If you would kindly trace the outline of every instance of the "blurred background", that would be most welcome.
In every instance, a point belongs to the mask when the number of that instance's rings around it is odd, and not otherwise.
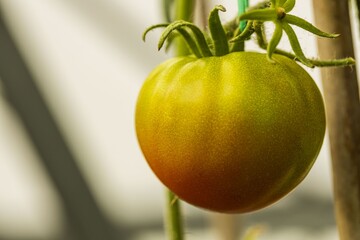
[[[164,21],[160,0],[134,1],[116,0],[40,0],[34,1],[12,0],[0,0],[1,27],[0,76],[0,240],[63,240],[94,239],[164,240],[163,223],[164,188],[149,169],[139,149],[134,130],[134,110],[138,91],[150,70],[172,55],[157,51],[157,40],[161,31],[151,31],[145,44],[140,37],[146,27]],[[300,186],[279,202],[263,210],[251,214],[227,216],[212,213],[183,204],[187,239],[233,240],[226,232],[243,233],[249,226],[262,226],[264,230],[258,239],[308,239],[327,240],[338,239],[333,212],[330,160],[327,139],[317,161],[309,175]],[[316,56],[316,39],[311,35],[299,30],[298,32],[306,56]],[[313,23],[311,0],[299,0],[293,12]],[[236,1],[208,1],[210,8],[217,4],[223,4],[229,11],[220,15],[225,20],[231,20],[236,14]],[[32,79],[36,85],[6,82],[6,71],[25,80]],[[319,69],[308,70],[320,86]],[[33,131],[27,121],[33,121],[40,135]],[[291,49],[285,38],[281,43],[282,49]],[[45,102],[46,106],[38,108],[36,103]],[[357,26],[353,26],[356,39],[358,39]],[[247,49],[256,49],[256,45],[248,44]],[[11,41],[15,43],[19,56],[14,50]],[[11,39],[7,39],[6,30],[11,34]],[[27,113],[18,112],[22,107]],[[31,101],[34,96],[39,100]]]

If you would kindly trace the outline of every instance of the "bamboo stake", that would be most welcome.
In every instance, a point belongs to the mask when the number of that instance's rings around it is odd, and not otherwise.
[[[335,212],[340,238],[342,240],[347,240],[360,239],[360,115],[359,88],[357,80],[356,71],[354,68],[347,67],[345,68],[322,68],[321,71],[323,81],[324,93],[327,111],[328,130],[329,132],[333,171]],[[350,22],[348,1],[330,0],[314,0],[313,3],[315,14],[315,23],[321,29],[328,32],[342,34],[339,38],[332,40],[318,39],[319,56],[323,59],[328,59],[354,56],[352,37]]]

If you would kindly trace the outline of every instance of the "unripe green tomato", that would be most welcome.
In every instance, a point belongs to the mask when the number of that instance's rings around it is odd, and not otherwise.
[[[205,209],[228,213],[243,213],[260,209],[275,202],[295,188],[306,176],[314,163],[322,145],[326,126],[323,101],[320,91],[309,74],[292,60],[280,55],[273,55],[274,63],[268,61],[265,54],[250,52],[238,52],[219,57],[195,58],[190,56],[170,59],[154,69],[145,82],[139,94],[136,109],[136,130],[139,143],[147,162],[160,181],[180,198],[189,203]]]

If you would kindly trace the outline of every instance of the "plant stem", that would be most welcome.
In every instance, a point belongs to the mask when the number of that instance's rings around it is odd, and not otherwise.
[[[242,15],[247,9],[249,5],[249,0],[238,0],[238,16]],[[245,41],[241,41],[243,42],[238,42],[233,44],[232,49],[232,51],[244,51],[245,49]],[[244,31],[245,28],[247,24],[247,21],[242,20],[241,22],[240,20],[240,27],[239,25],[240,31],[240,32]]]
[[[193,13],[194,11],[195,1],[191,0],[176,0],[176,20],[183,20],[187,21],[192,22]],[[184,39],[179,39],[177,43],[176,50],[176,55],[178,56],[182,56],[190,54],[189,50],[183,40]]]
[[[166,191],[166,215],[165,219],[166,223],[165,223],[168,236],[168,240],[184,240],[183,233],[183,228],[181,212],[180,202],[175,194],[168,189]],[[195,1],[191,0],[176,0],[175,4],[176,10],[176,20],[183,20],[192,22],[192,16],[194,12]],[[189,54],[189,50],[186,45],[183,39],[176,41],[176,55],[181,56]]]
[[[180,202],[176,195],[171,192],[171,191],[167,190],[166,193],[167,206],[166,213],[166,220],[167,220],[166,224],[167,232],[169,240],[182,240],[184,239],[183,234],[183,229],[181,217],[181,213]]]
[[[249,4],[249,0],[238,0],[238,14],[239,16],[244,13],[247,9]],[[242,32],[245,28],[246,26],[246,21],[241,21],[240,24],[240,28]]]
[[[336,219],[341,240],[360,239],[360,133],[360,113],[359,88],[355,69],[351,68],[329,68],[321,69],[326,107],[333,169],[334,195]],[[337,58],[354,56],[348,1],[328,0],[317,0],[313,2],[315,17],[315,21],[318,26],[328,32],[335,32],[341,34],[338,38],[331,40],[318,39],[319,58]]]
[[[170,23],[172,21],[171,10],[171,6],[173,1],[171,0],[162,0],[162,4],[164,19],[165,17],[166,22]]]

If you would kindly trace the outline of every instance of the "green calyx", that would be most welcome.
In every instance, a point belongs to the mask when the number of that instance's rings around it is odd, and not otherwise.
[[[209,32],[203,31],[192,23],[183,20],[179,20],[169,23],[153,25],[146,30],[143,35],[143,41],[148,32],[157,28],[165,28],[160,38],[158,45],[159,51],[166,42],[170,44],[175,36],[182,36],[193,54],[198,58],[217,56],[222,56],[233,52],[244,51],[245,41],[249,40],[254,33],[257,37],[258,45],[262,48],[266,50],[269,61],[273,62],[272,57],[274,53],[283,55],[292,59],[298,61],[309,67],[347,66],[355,64],[354,59],[350,58],[330,60],[325,61],[312,59],[307,58],[304,54],[296,34],[292,27],[294,25],[314,34],[321,37],[332,38],[339,36],[338,34],[330,34],[320,30],[305,20],[289,13],[295,6],[296,0],[272,0],[259,3],[237,18],[230,22],[222,24],[218,13],[227,11],[223,6],[219,5],[214,8],[210,13],[208,20],[208,26]],[[277,48],[284,32],[288,38],[292,49],[294,53],[289,53]],[[271,22],[276,26],[269,43],[266,39],[264,22]],[[239,27],[239,23],[247,20],[246,26],[242,31]]]
[[[217,56],[222,56],[230,53],[230,46],[229,40],[220,20],[219,15],[219,11],[225,12],[226,10],[224,7],[219,5],[214,8],[211,12],[209,16],[208,23],[211,37],[206,33],[205,33],[192,23],[182,20],[178,20],[168,24],[160,24],[149,27],[143,34],[143,39],[144,41],[148,32],[156,28],[165,27],[158,44],[159,51],[163,46],[166,40],[169,40],[170,35],[175,31],[184,38],[189,48],[196,57],[200,58],[204,57]]]

